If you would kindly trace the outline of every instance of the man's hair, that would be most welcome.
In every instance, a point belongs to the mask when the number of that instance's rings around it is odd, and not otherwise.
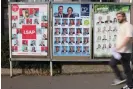
[[[118,11],[116,15],[120,14],[124,17],[126,17],[126,16],[125,12],[121,11],[119,13]]]
[[[59,6],[58,9],[58,11],[60,7],[64,8],[62,7],[64,6]]]
[[[127,20],[125,12],[121,11],[116,14],[117,15],[119,14],[122,15],[125,19],[126,22]]]

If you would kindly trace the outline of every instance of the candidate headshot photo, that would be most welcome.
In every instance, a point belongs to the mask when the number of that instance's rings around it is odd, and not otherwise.
[[[69,28],[69,35],[72,36],[75,34],[75,29],[73,28]]]
[[[22,51],[24,52],[28,52],[28,47],[26,46],[22,46]]]
[[[117,23],[117,19],[115,17],[113,20],[113,23]]]
[[[78,36],[82,36],[82,32],[81,28],[77,28],[76,31],[76,35]]]
[[[76,40],[76,44],[79,45],[82,43],[82,38],[81,37],[77,37]]]
[[[104,23],[102,16],[100,16],[99,15],[97,24],[101,24]]]
[[[26,24],[32,24],[32,19],[26,19]]]
[[[113,22],[110,17],[111,16],[107,16],[107,20],[104,22],[108,24]]]
[[[61,44],[68,44],[68,40],[67,42],[68,38],[66,37],[62,37],[62,41]]]
[[[76,26],[78,26],[82,25],[82,19],[77,19],[76,22]]]
[[[31,52],[36,52],[36,47],[32,47]]]
[[[60,52],[60,47],[58,46],[56,46],[54,47],[55,51],[53,52],[58,53]]]
[[[23,19],[19,19],[19,24],[25,24],[25,20]]]
[[[36,46],[36,41],[34,40],[32,40],[30,44],[32,46]]]
[[[16,34],[12,34],[12,39],[18,39],[18,35]]]
[[[55,37],[55,40],[54,44],[60,44],[61,42],[60,41],[60,37]]]
[[[67,47],[68,46],[63,46],[62,49],[62,51],[60,52],[64,53],[68,52]]]
[[[54,25],[56,26],[61,25],[60,20],[61,19],[55,19],[55,24]]]
[[[107,32],[106,26],[104,26],[102,32],[103,33]]]
[[[83,32],[84,30],[83,35],[89,35],[89,28],[83,28]]]
[[[60,28],[55,28],[55,33],[53,34],[57,35],[60,35]]]
[[[69,39],[69,43],[70,45],[74,45],[75,43],[75,38],[74,37],[70,37]]]
[[[67,10],[67,12],[66,17],[69,18],[75,18],[74,14],[73,13],[73,8],[72,7],[68,7]]]
[[[81,53],[82,51],[81,47],[79,46],[77,47],[76,48],[76,53]]]
[[[89,43],[89,38],[88,37],[84,37],[83,44],[85,45]]]
[[[54,17],[58,18],[62,18],[66,17],[66,14],[63,13],[63,6],[58,6],[58,13],[54,13]]]
[[[75,20],[74,19],[70,19],[69,22],[69,26],[71,26],[75,25]]]
[[[44,40],[41,40],[40,44],[38,45],[41,46],[45,46],[45,44]]]
[[[62,28],[62,35],[64,36],[68,35],[68,29],[66,28]]]
[[[38,19],[34,19],[34,24],[39,24],[39,23]]]
[[[101,27],[98,27],[97,30],[98,33],[102,32],[101,29]]]
[[[68,20],[66,19],[62,19],[62,26],[68,25]]]
[[[16,23],[12,23],[12,29],[17,28],[17,27]]]
[[[76,52],[75,51],[74,46],[70,46],[69,48],[69,52],[72,53]]]
[[[88,53],[89,51],[89,47],[88,46],[84,46],[83,48],[83,52]]]

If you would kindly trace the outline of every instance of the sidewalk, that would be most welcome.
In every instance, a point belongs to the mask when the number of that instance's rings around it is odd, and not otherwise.
[[[64,75],[49,77],[51,76],[22,76],[24,75],[13,77],[15,78],[11,78],[8,76],[2,76],[2,88],[0,89],[120,89],[124,84],[116,86],[112,86],[110,85],[112,81],[114,78],[113,74],[111,73],[103,73],[99,74],[88,74],[72,75]]]

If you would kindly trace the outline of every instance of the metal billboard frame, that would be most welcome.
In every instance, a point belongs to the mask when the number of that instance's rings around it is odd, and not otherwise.
[[[33,3],[29,2],[9,2],[8,5],[9,14],[8,12],[9,20],[9,42],[10,56],[9,60],[10,64],[10,77],[14,76],[13,75],[13,71],[12,62],[15,61],[51,61],[51,55],[49,49],[50,49],[49,44],[50,46],[50,34],[49,36],[50,30],[49,32],[50,26],[50,19],[49,14],[50,10],[49,12],[50,2],[44,2],[46,3],[39,2],[41,3],[36,2],[38,3],[34,2]],[[31,56],[27,55],[29,56],[25,56],[21,55],[23,56],[20,55],[13,57],[11,49],[12,43],[12,39],[11,41],[12,35],[11,37],[12,32],[11,23],[12,25],[11,18],[12,13],[11,10],[12,12],[11,8],[12,10],[11,6],[12,4],[27,5],[44,5],[42,4],[47,5],[47,12],[48,10],[47,15],[48,23],[47,34],[47,38],[48,38],[47,42],[48,48],[48,52],[47,56]]]

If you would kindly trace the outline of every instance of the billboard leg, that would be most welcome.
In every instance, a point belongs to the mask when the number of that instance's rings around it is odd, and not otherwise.
[[[10,59],[10,76],[12,79],[13,72],[12,65],[12,61]]]
[[[53,76],[53,64],[51,60],[50,63],[50,76]]]

